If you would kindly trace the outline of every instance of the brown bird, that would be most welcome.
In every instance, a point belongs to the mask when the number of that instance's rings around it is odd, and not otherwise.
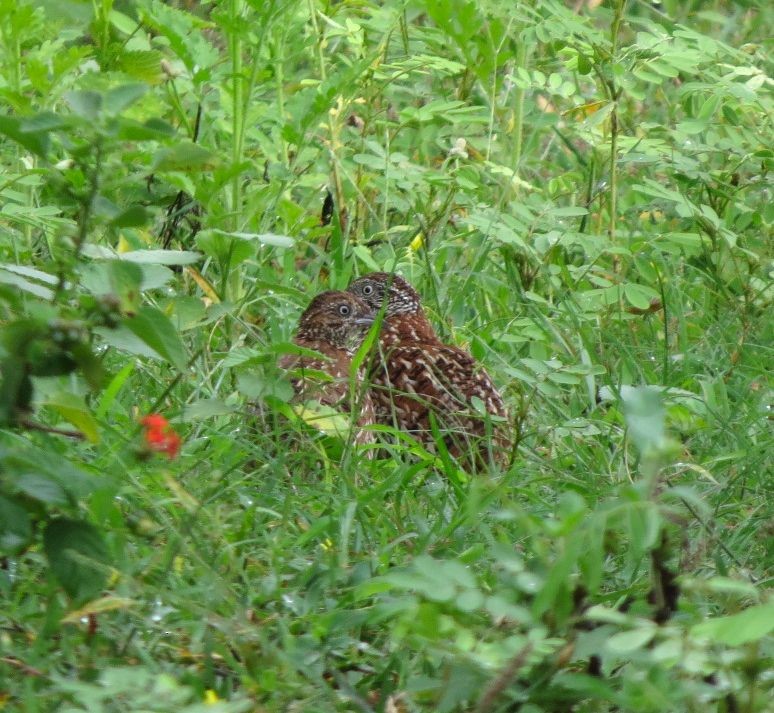
[[[431,413],[435,418],[449,452],[461,461],[478,469],[492,458],[499,463],[506,462],[511,445],[506,422],[507,412],[500,394],[486,371],[464,350],[441,342],[424,312],[417,292],[408,282],[399,276],[386,273],[372,273],[354,281],[348,289],[375,310],[384,309],[384,316],[379,337],[379,354],[371,375],[371,392],[375,405],[377,422],[390,425],[407,432],[428,447],[436,444],[431,429]]]
[[[280,367],[292,370],[291,383],[295,392],[294,403],[314,401],[347,414],[352,413],[356,424],[361,427],[374,424],[374,406],[368,390],[357,388],[363,383],[362,369],[353,383],[350,376],[351,359],[375,319],[374,311],[362,300],[349,292],[327,291],[316,296],[301,316],[293,342],[300,347],[318,352],[321,356],[301,355],[286,355],[280,361]],[[355,442],[360,444],[374,441],[373,434],[361,428],[355,434]]]

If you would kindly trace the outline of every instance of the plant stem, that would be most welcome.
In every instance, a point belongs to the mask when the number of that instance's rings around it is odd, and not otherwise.
[[[331,158],[331,170],[335,199],[335,204],[341,235],[342,246],[346,240],[348,227],[347,210],[345,205],[343,184],[337,161],[337,152],[340,143],[339,134],[340,118],[345,106],[342,97],[340,97],[336,112],[328,112],[327,122],[329,133],[329,150]],[[314,4],[314,0],[309,0],[309,6],[310,20],[315,33],[318,65],[319,73],[321,82],[325,82],[327,78],[323,48],[324,36],[317,19],[317,14]]]
[[[285,43],[287,28],[285,24],[281,23],[278,37],[275,48],[275,79],[277,91],[277,107],[280,120],[284,120],[285,114],[284,71]],[[284,165],[287,167],[289,161],[287,141],[281,136],[280,152]]]
[[[242,64],[242,40],[239,32],[232,29],[239,23],[242,7],[242,0],[230,0],[230,20],[232,28],[228,40],[231,65],[232,83],[232,166],[236,166],[241,162],[244,115]],[[231,211],[232,213],[230,223],[233,230],[238,230],[239,224],[239,213],[242,200],[241,191],[241,176],[236,173],[232,179]]]
[[[515,175],[518,176],[523,146],[523,125],[524,109],[525,89],[520,86],[516,86],[514,90],[513,117],[513,127],[512,132],[513,142],[511,151],[512,159],[512,167]],[[517,47],[515,59],[515,69],[526,69],[526,41],[521,38]],[[520,32],[515,32],[517,38]]]
[[[617,202],[617,148],[619,127],[617,102],[621,92],[617,87],[614,73],[612,69],[615,65],[620,28],[627,0],[618,0],[611,28],[611,49],[610,53],[611,71],[609,81],[610,98],[613,103],[611,118],[610,178],[610,192],[608,236],[611,244],[615,244],[616,236]],[[616,272],[620,269],[620,262],[618,256],[614,256],[614,268]]]
[[[98,136],[94,144],[94,166],[91,172],[88,191],[80,200],[80,212],[77,233],[74,240],[74,250],[73,257],[70,267],[79,260],[88,236],[94,204],[99,192],[103,153],[103,138]],[[66,286],[68,268],[62,264],[59,274],[59,278],[51,302],[57,304]]]

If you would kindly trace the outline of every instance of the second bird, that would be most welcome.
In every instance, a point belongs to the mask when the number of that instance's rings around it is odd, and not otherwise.
[[[380,333],[380,353],[370,376],[377,421],[407,432],[430,448],[435,442],[431,427],[431,413],[435,418],[449,452],[462,462],[477,468],[492,460],[501,464],[507,461],[511,444],[506,421],[507,413],[502,397],[486,371],[465,350],[441,343],[425,314],[418,294],[408,282],[399,276],[386,273],[372,273],[354,281],[348,289],[377,311],[384,305],[384,318]],[[477,410],[474,399],[479,399],[486,414]]]

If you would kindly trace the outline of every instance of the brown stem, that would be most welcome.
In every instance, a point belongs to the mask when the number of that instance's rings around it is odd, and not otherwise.
[[[29,430],[34,430],[49,433],[79,440],[86,440],[85,435],[81,432],[47,426],[36,422],[26,418],[21,418],[18,422],[20,425]]]
[[[476,706],[474,713],[485,713],[492,710],[496,701],[512,681],[524,665],[528,656],[532,650],[533,646],[530,641],[509,661],[505,667],[497,677],[491,681],[481,696]]]

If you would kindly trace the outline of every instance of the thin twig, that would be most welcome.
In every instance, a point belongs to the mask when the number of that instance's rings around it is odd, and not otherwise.
[[[4,657],[0,657],[0,662],[5,663],[19,670],[26,675],[36,677],[44,677],[45,673],[33,667],[14,657]]]
[[[29,430],[34,430],[67,437],[79,440],[86,440],[86,436],[82,432],[52,427],[41,424],[26,418],[22,418],[17,421],[20,425]]]
[[[533,646],[532,642],[528,642],[508,663],[499,675],[494,679],[490,683],[484,691],[477,704],[474,713],[485,713],[492,710],[496,701],[512,681],[524,665],[528,656],[531,653]]]

